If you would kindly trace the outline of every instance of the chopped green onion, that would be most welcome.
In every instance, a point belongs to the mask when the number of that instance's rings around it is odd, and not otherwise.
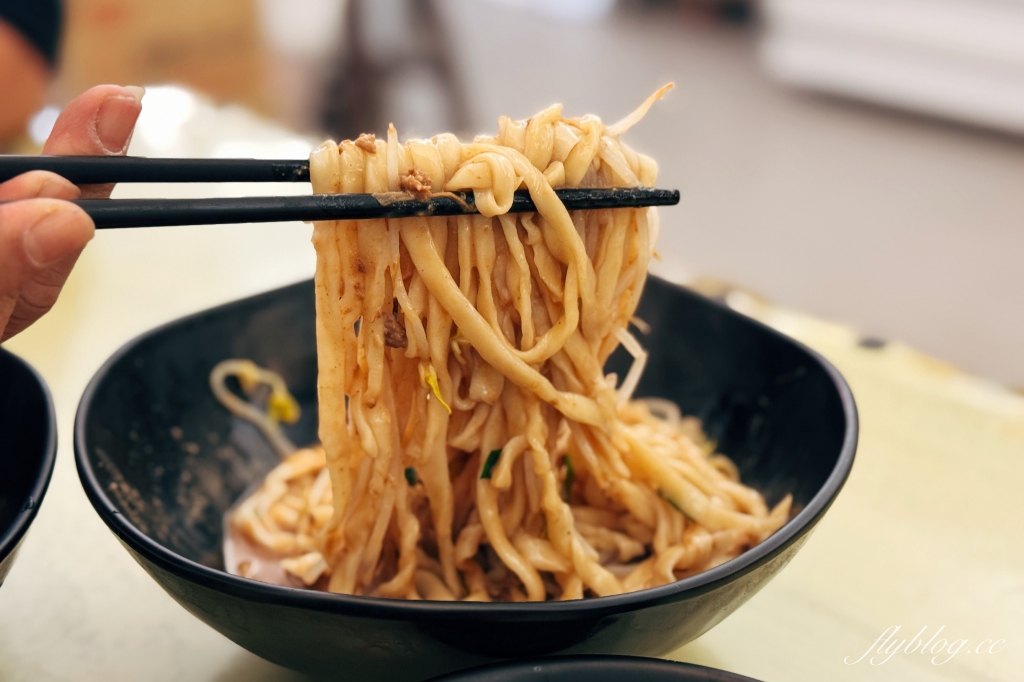
[[[690,521],[694,521],[674,500],[667,495],[661,489],[657,489],[657,494],[669,504],[677,511]]]
[[[407,467],[404,471],[405,478],[409,486],[412,487],[416,485],[417,480],[417,476],[416,471],[414,467]]]
[[[564,488],[564,498],[567,503],[569,500],[572,487],[574,480],[574,471],[570,455],[566,455],[564,459],[566,471],[563,484]]]
[[[490,479],[491,477],[494,466],[498,463],[502,450],[500,449],[494,449],[488,455],[483,467],[480,477],[482,479]]]

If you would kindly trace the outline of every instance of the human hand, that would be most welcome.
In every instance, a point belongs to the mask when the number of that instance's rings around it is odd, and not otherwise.
[[[53,306],[81,251],[94,235],[94,223],[80,208],[63,200],[80,198],[107,198],[114,185],[78,187],[53,173],[34,170],[0,184],[0,202],[12,202],[0,205],[0,343],[24,330]],[[59,117],[43,149],[45,155],[124,155],[141,109],[142,89],[104,85],[92,88],[71,102]]]

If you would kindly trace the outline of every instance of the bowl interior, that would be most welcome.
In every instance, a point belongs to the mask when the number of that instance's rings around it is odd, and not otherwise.
[[[302,410],[299,422],[283,428],[294,444],[305,445],[317,441],[316,362],[312,282],[306,282],[207,312],[167,326],[141,340],[118,358],[91,402],[86,426],[90,460],[101,489],[136,528],[174,553],[208,567],[222,569],[222,522],[224,513],[250,486],[259,481],[280,459],[255,426],[228,413],[214,397],[209,386],[209,373],[218,362],[231,358],[248,358],[283,375]]]
[[[48,392],[41,378],[26,363],[7,351],[0,349],[0,584],[6,576],[17,548],[35,515],[50,479],[55,461],[56,433],[53,406]]]
[[[285,431],[298,446],[317,441],[315,318],[312,282],[304,282],[189,317],[159,329],[130,344],[110,361],[90,398],[85,429],[88,459],[101,489],[137,529],[176,554],[211,568],[222,569],[222,516],[229,507],[280,460],[255,427],[227,412],[214,398],[207,382],[212,367],[226,358],[249,358],[282,374],[300,404],[303,417]],[[836,467],[848,429],[848,417],[829,367],[798,344],[700,296],[653,277],[649,281],[637,314],[652,327],[649,336],[634,331],[651,356],[636,395],[666,397],[703,421],[706,431],[739,466],[742,480],[761,491],[771,505],[792,491],[797,512],[817,494]],[[621,348],[610,358],[607,369],[623,377],[631,359]]]
[[[839,464],[845,443],[856,431],[852,400],[844,381],[828,363],[799,344],[738,313],[687,290],[651,276],[636,314],[651,327],[648,335],[632,330],[650,354],[636,395],[666,398],[678,404],[683,414],[700,417],[705,431],[738,466],[742,482],[759,490],[771,506],[792,492],[795,514],[817,495]],[[632,359],[621,347],[609,360],[606,371],[617,371],[622,377]]]

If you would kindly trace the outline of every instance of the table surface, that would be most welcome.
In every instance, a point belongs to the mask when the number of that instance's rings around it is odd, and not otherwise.
[[[1019,495],[1024,486],[1024,397],[964,373],[899,344],[866,349],[848,328],[767,305],[737,290],[728,296],[729,304],[807,343],[833,361],[852,385],[862,420],[860,447],[850,481],[804,548],[788,567],[746,605],[707,634],[673,653],[671,657],[738,672],[765,681],[872,680],[1017,680],[1024,665],[1024,527]],[[191,616],[165,594],[127,554],[95,514],[78,483],[70,442],[77,401],[92,374],[122,343],[156,325],[194,311],[312,276],[314,261],[308,225],[282,224],[175,228],[102,233],[88,247],[53,313],[4,346],[39,367],[54,393],[60,438],[58,461],[52,483],[18,561],[0,592],[0,679],[11,682],[81,680],[182,680],[219,682],[303,679],[246,652]],[[173,139],[138,135],[132,151],[137,154],[293,156],[308,143],[235,110],[218,110],[198,102],[190,120]],[[899,625],[901,639],[926,628],[925,636],[969,641],[950,661],[910,653],[856,662],[887,628]],[[253,190],[230,186],[194,188],[164,186],[161,194],[229,195]],[[974,647],[986,639],[1006,641],[996,653],[975,653]],[[121,187],[119,196],[154,195],[155,187]],[[258,148],[243,147],[252,139],[264,140]],[[301,187],[273,188],[282,191],[309,191]]]

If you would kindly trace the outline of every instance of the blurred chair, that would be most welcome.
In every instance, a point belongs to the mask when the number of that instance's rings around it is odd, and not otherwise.
[[[437,2],[433,0],[349,0],[340,55],[326,89],[321,121],[324,130],[340,139],[357,137],[362,132],[384,133],[389,122],[394,122],[401,135],[430,135],[449,130],[463,133],[469,128],[470,120],[467,102]]]

